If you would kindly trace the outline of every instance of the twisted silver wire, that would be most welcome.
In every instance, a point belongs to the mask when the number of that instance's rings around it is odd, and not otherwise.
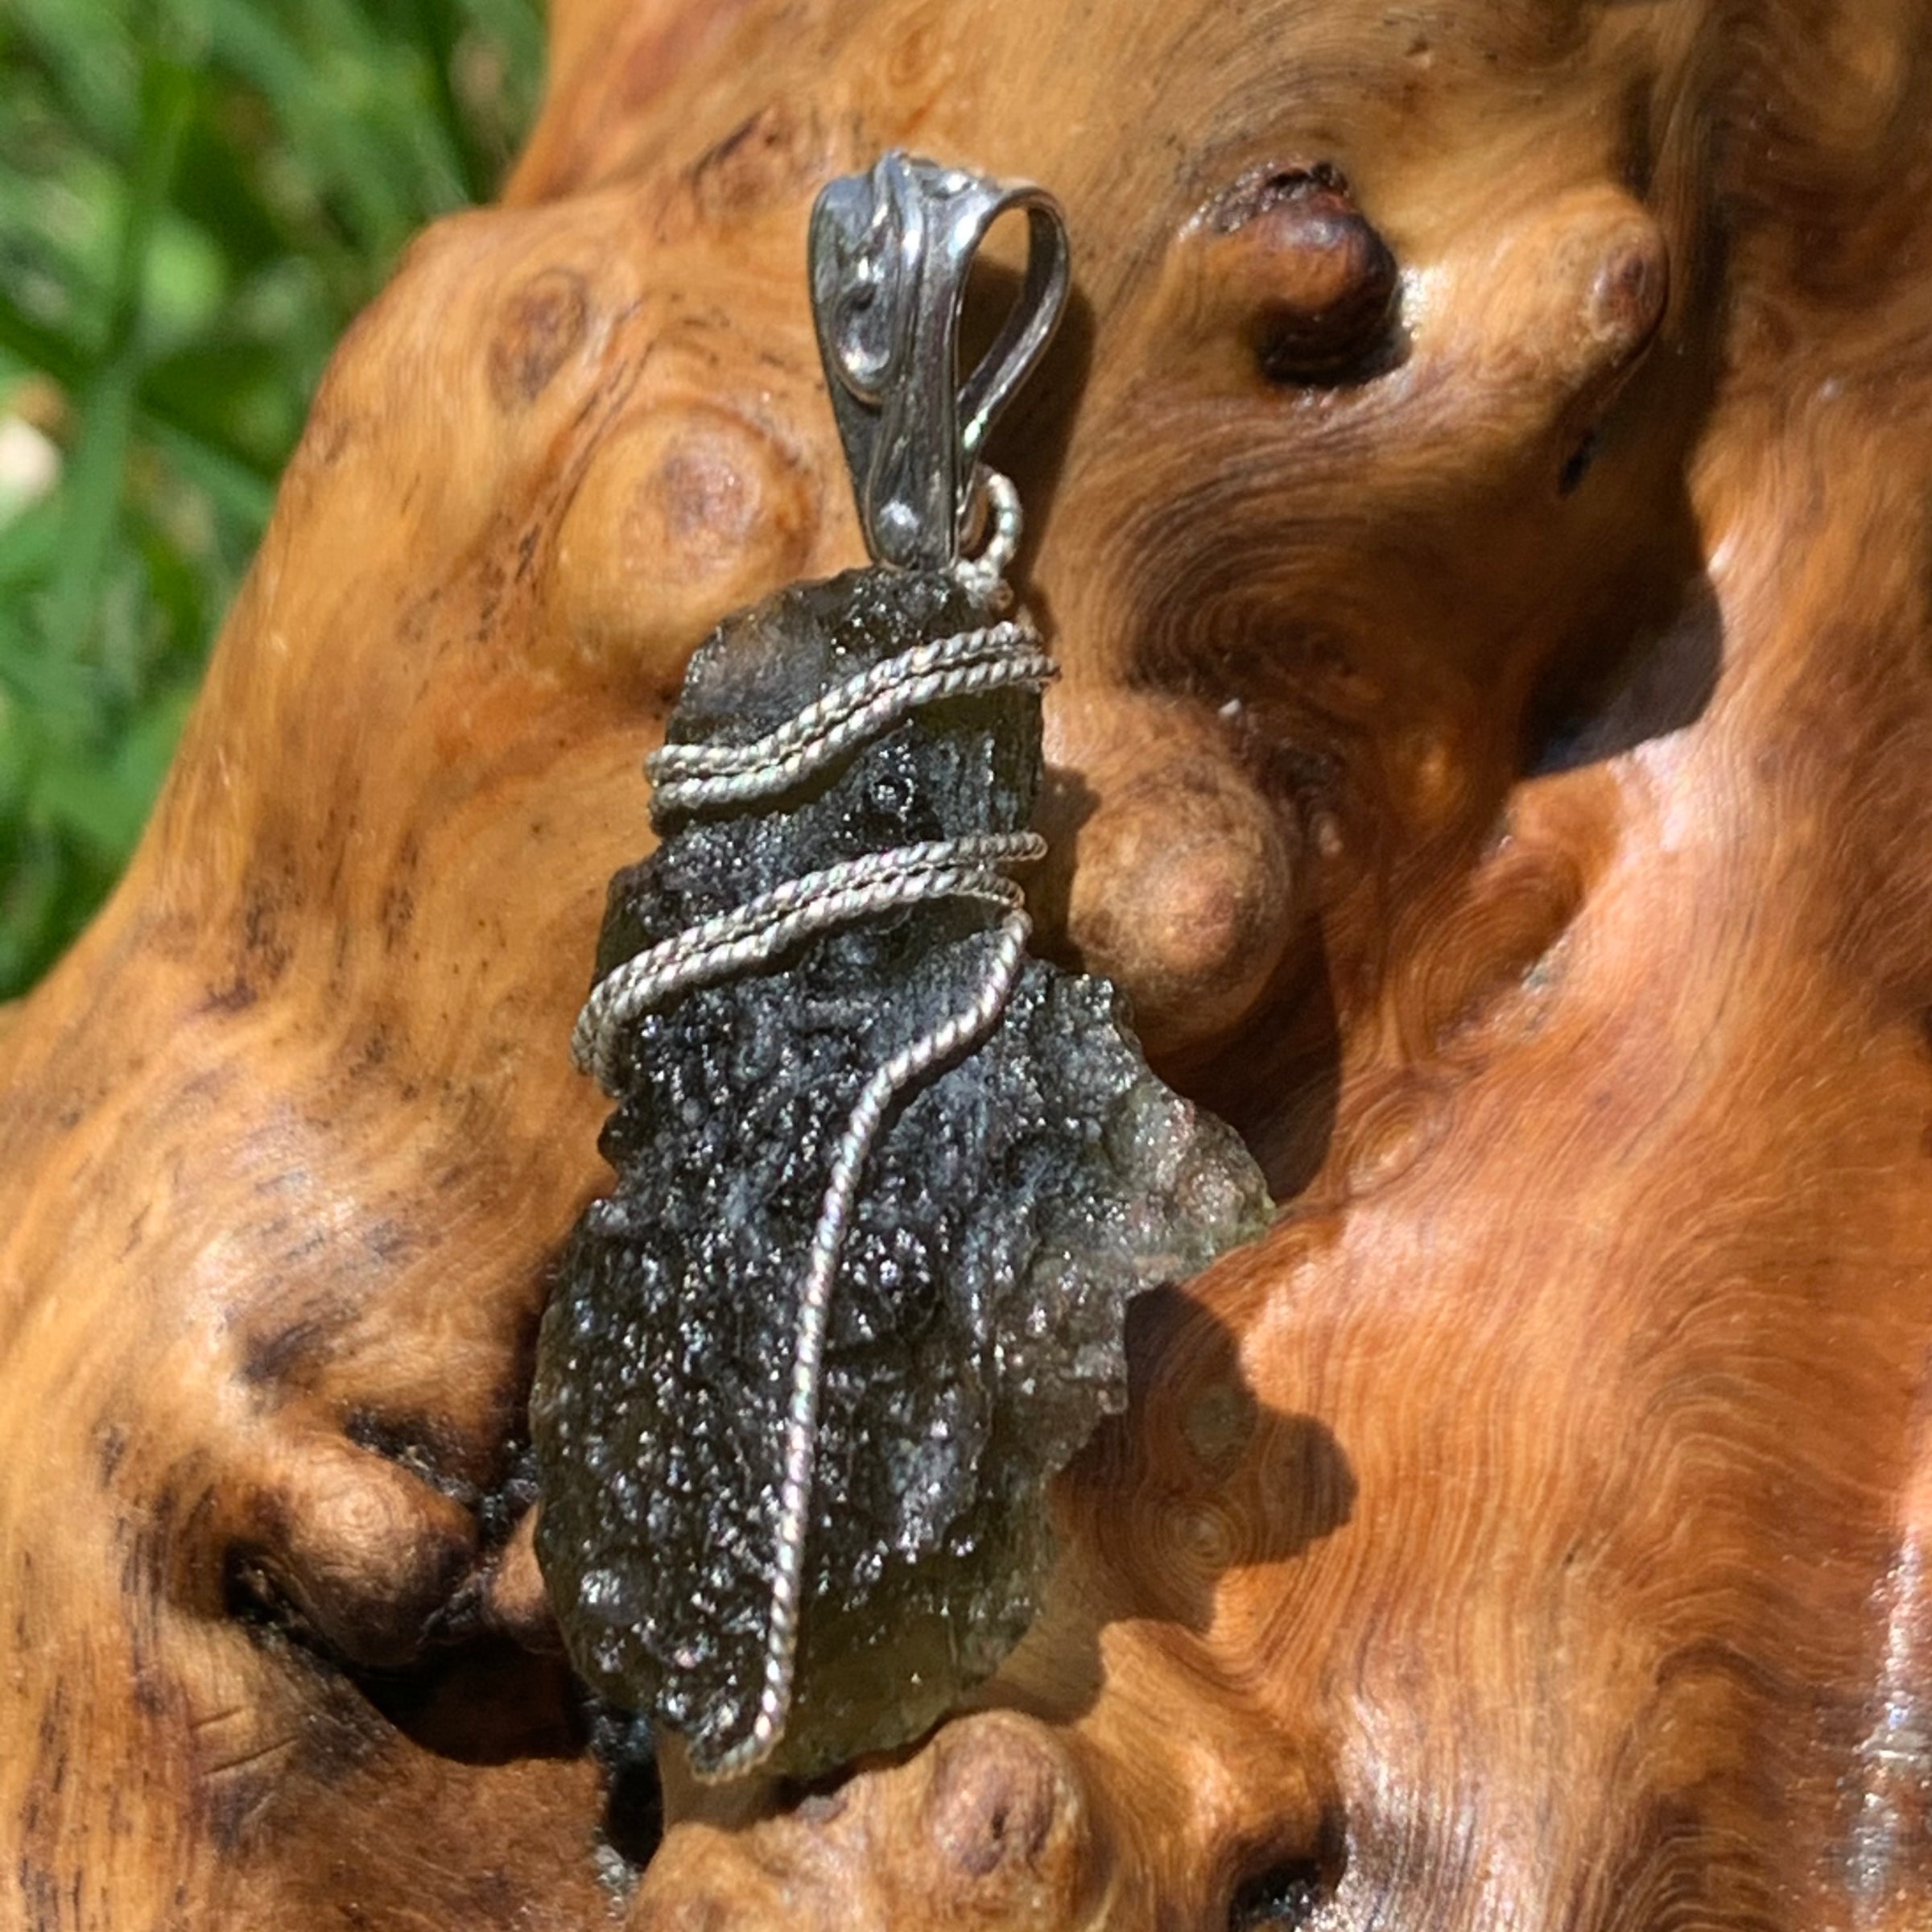
[[[668,744],[647,760],[658,813],[742,804],[787,792],[812,774],[927,704],[1019,684],[1042,685],[1055,675],[1055,667],[1030,625],[1006,621],[914,646],[841,683],[771,733],[748,744]]]
[[[1023,961],[1030,923],[1024,910],[1014,910],[1001,923],[985,977],[971,1002],[900,1051],[868,1080],[835,1151],[832,1174],[813,1236],[795,1340],[764,1680],[751,1730],[742,1742],[721,1757],[710,1777],[740,1776],[768,1758],[782,1734],[790,1705],[796,1661],[798,1616],[816,1456],[824,1352],[832,1289],[863,1166],[886,1111],[898,1092],[931,1067],[982,1039],[1003,1013]]]
[[[975,481],[981,495],[986,526],[982,547],[977,557],[961,559],[953,567],[955,575],[972,593],[989,601],[1002,593],[1004,575],[1017,555],[1023,530],[1022,510],[1016,487],[1004,473],[982,464],[976,466]]]
[[[1003,909],[984,976],[969,1001],[898,1051],[867,1080],[834,1149],[830,1177],[811,1237],[795,1338],[763,1679],[750,1732],[705,1776],[737,1777],[766,1760],[781,1737],[792,1698],[830,1303],[864,1166],[886,1113],[898,1093],[938,1064],[980,1042],[1004,1013],[1020,971],[1030,928],[1020,888],[1001,869],[1043,856],[1044,840],[1026,832],[971,834],[910,844],[803,874],[647,948],[597,983],[580,1015],[572,1040],[576,1063],[615,1093],[617,1049],[628,1025],[694,989],[765,964],[807,937],[918,902],[964,898]],[[923,644],[844,681],[772,732],[749,745],[695,744],[667,746],[650,762],[658,809],[696,811],[779,795],[927,703],[1016,685],[1042,686],[1056,671],[1030,626],[1008,621]],[[1005,478],[987,472],[989,528],[981,558],[958,569],[982,595],[992,596],[1018,541],[1018,502]]]
[[[599,982],[580,1013],[572,1039],[576,1063],[614,1095],[617,1084],[617,1055],[625,1027],[646,1012],[661,1009],[694,986],[719,982],[774,959],[806,937],[923,900],[966,898],[1014,910],[1024,903],[1021,889],[997,869],[1041,858],[1046,847],[1037,833],[1020,833],[970,835],[894,848],[803,874],[646,949]]]

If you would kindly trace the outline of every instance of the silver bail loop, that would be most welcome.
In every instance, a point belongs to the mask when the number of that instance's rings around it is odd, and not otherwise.
[[[1068,291],[1069,254],[1063,218],[1055,200],[1030,183],[1003,184],[893,151],[866,173],[836,178],[819,193],[810,222],[808,250],[811,293],[819,342],[869,551],[880,563],[903,568],[941,569],[954,567],[973,506],[976,464],[991,425],[1049,344]],[[1026,210],[1030,235],[1022,293],[984,359],[962,382],[957,364],[961,304],[972,260],[994,220],[1015,208]]]

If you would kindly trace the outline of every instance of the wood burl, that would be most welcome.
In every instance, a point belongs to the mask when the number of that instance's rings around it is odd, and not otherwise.
[[[336,356],[146,842],[111,905],[0,1038],[0,1924],[49,1932],[297,1927],[1277,1932],[1914,1932],[1932,1921],[1932,13],[1892,0],[1388,2],[573,0],[556,7],[551,97],[503,202],[428,233]],[[997,448],[1032,515],[1022,580],[1066,669],[1047,703],[1050,861],[1032,894],[1046,949],[1119,980],[1162,1074],[1240,1129],[1283,1208],[1269,1235],[1133,1318],[1133,1397],[1059,1485],[1063,1554],[1046,1611],[1000,1677],[921,1746],[822,1785],[699,1788],[667,1757],[659,1847],[647,1781],[605,1777],[559,1662],[531,1558],[522,1414],[550,1256],[605,1173],[593,1144],[605,1104],[567,1055],[609,875],[648,843],[642,774],[691,648],[725,612],[862,556],[807,312],[803,235],[817,186],[895,145],[1051,186],[1071,220],[1075,312]]]

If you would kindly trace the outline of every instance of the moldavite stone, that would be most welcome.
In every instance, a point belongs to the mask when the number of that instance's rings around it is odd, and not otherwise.
[[[1001,1662],[1032,1617],[1052,1558],[1046,1485],[1125,1396],[1124,1307],[1135,1294],[1188,1276],[1265,1220],[1264,1181],[1232,1132],[1169,1091],[1148,1070],[1110,985],[1028,960],[1004,1016],[981,1044],[900,1096],[868,1159],[831,1307],[794,1699],[770,1769],[802,1776],[917,1736]],[[968,1001],[984,976],[998,914],[973,902],[931,902],[812,939],[761,972],[695,991],[632,1024],[619,1051],[619,1102],[601,1141],[618,1183],[580,1220],[543,1325],[533,1415],[543,1492],[539,1552],[575,1665],[601,1697],[681,1735],[700,1774],[749,1733],[763,1681],[785,1422],[805,1260],[836,1141],[865,1080],[899,1047]],[[599,978],[649,945],[807,871],[913,842],[1026,827],[1042,775],[1039,696],[1012,689],[930,706],[782,799],[667,823],[656,853],[613,881],[597,966]],[[744,743],[777,727],[832,685],[922,641],[986,623],[989,613],[949,577],[873,570],[787,591],[723,625],[693,659],[669,738]]]

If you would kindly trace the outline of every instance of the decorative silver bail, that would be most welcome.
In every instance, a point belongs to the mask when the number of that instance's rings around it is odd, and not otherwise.
[[[869,551],[880,563],[906,569],[954,567],[975,506],[976,459],[993,423],[1047,346],[1059,321],[1069,284],[1069,254],[1063,217],[1055,198],[1030,183],[1004,184],[892,151],[866,173],[836,178],[819,193],[810,221],[808,252],[811,291],[819,343]],[[983,361],[961,380],[958,340],[962,301],[972,260],[994,220],[1014,208],[1026,211],[1030,235],[1022,291]]]

